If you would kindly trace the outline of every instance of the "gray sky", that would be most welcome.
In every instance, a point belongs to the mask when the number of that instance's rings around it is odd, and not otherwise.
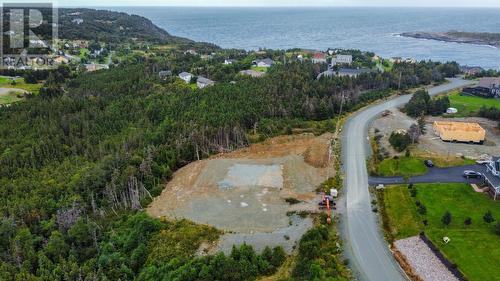
[[[399,7],[404,6],[443,7],[500,7],[500,0],[144,0],[140,1],[134,0],[55,0],[59,6],[397,6]]]

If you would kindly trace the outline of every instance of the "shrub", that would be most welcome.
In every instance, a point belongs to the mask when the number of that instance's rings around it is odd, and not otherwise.
[[[472,223],[472,219],[469,217],[467,217],[464,222],[465,225],[471,225]]]
[[[421,204],[418,209],[419,214],[424,215],[428,212],[427,211],[425,205]]]
[[[493,216],[491,211],[489,210],[488,210],[483,217],[484,221],[489,224],[490,223],[491,223],[495,220]]]
[[[450,224],[452,220],[452,216],[450,212],[448,210],[443,216],[441,220],[444,225],[448,225]]]
[[[410,191],[411,198],[412,197],[416,197],[417,193],[417,189],[412,188]]]

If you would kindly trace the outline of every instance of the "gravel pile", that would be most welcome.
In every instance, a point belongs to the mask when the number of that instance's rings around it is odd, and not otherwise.
[[[418,275],[425,281],[459,281],[434,254],[428,246],[417,236],[408,238],[396,241],[395,246],[406,258],[409,263]]]

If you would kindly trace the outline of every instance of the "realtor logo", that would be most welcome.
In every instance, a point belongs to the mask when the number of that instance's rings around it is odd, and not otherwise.
[[[1,54],[0,68],[19,69],[32,69],[45,68],[53,66],[54,62],[50,55],[57,53],[57,49],[58,14],[52,3],[23,3],[15,2],[9,3],[4,2],[1,4],[0,23],[0,56]]]

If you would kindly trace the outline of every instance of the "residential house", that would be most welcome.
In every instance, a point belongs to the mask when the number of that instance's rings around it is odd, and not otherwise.
[[[197,52],[195,50],[191,49],[188,50],[183,53],[186,54],[197,55]]]
[[[268,68],[274,65],[274,61],[272,59],[268,58],[264,59],[262,59],[256,60],[252,62],[253,65],[259,67],[266,67]]]
[[[243,75],[247,75],[252,77],[257,78],[261,77],[265,75],[265,73],[263,72],[252,70],[243,70],[239,72],[239,73]]]
[[[490,185],[490,193],[494,199],[495,200],[500,197],[500,157],[493,157],[491,161],[487,164],[486,165],[487,169],[487,173],[485,175],[486,182]]]
[[[84,21],[84,20],[80,18],[76,18],[71,21],[71,22],[76,24],[79,25],[83,23]]]
[[[194,76],[190,73],[186,72],[181,72],[178,76],[187,83],[190,83],[193,77]]]
[[[162,70],[164,71],[160,71],[159,74],[159,78],[164,80],[171,76],[172,76],[172,71],[168,70]]]
[[[485,70],[484,69],[478,66],[460,66],[460,71],[467,75],[473,76],[478,74]]]
[[[197,80],[197,87],[201,89],[215,84],[215,82],[207,78],[199,76]]]
[[[353,60],[353,59],[352,55],[336,55],[336,56],[332,58],[332,66],[346,64],[344,65],[348,65],[352,64]]]
[[[313,55],[312,62],[315,63],[327,63],[326,56],[324,53],[316,53]]]
[[[491,96],[496,98],[500,98],[500,77],[484,77],[486,78],[482,78],[479,82],[479,87],[485,88],[486,89],[490,92]]]
[[[224,64],[225,65],[231,65],[235,63],[237,61],[233,59],[225,59]]]
[[[371,70],[366,68],[355,68],[357,69],[351,68],[340,68],[337,73],[338,75],[342,77],[346,76],[355,78],[356,77],[362,74],[371,72]]]

